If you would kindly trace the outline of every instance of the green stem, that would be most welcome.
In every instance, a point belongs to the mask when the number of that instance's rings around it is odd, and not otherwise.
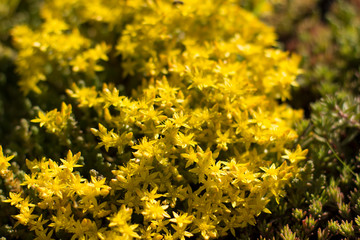
[[[346,164],[337,154],[332,147],[328,141],[326,141],[326,142],[328,146],[335,156],[337,160],[338,160],[342,163],[344,167],[347,167],[350,172],[355,176],[353,177],[357,177],[357,176],[347,164],[346,166]]]

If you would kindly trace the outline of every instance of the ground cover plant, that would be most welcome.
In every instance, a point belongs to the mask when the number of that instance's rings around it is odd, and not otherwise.
[[[297,127],[300,136],[299,143],[309,149],[308,160],[302,167],[300,178],[287,191],[287,197],[279,204],[284,207],[275,210],[270,218],[264,216],[257,227],[244,230],[242,235],[244,239],[254,236],[269,239],[355,239],[359,237],[358,205],[359,177],[358,173],[359,149],[359,68],[358,39],[360,35],[359,20],[359,3],[355,1],[294,1],[276,5],[277,11],[276,18],[267,17],[268,21],[272,22],[287,49],[295,51],[304,57],[301,66],[305,69],[299,80],[300,87],[293,94],[292,105],[305,108],[307,119]],[[309,98],[301,100],[300,96],[305,95]]]
[[[186,2],[158,1],[109,2],[99,1],[45,1],[39,10],[43,23],[32,28],[25,24],[14,27],[11,32],[18,55],[15,61],[19,87],[25,97],[24,104],[29,110],[30,117],[19,120],[20,143],[13,153],[2,155],[2,174],[5,196],[2,204],[15,207],[4,213],[13,217],[3,223],[5,235],[33,238],[107,239],[113,237],[124,239],[140,238],[151,239],[218,238],[229,234],[236,235],[235,229],[255,223],[255,217],[262,212],[270,213],[266,206],[271,199],[278,201],[284,194],[283,189],[298,172],[298,162],[304,159],[307,151],[295,146],[296,133],[291,126],[302,117],[302,112],[292,109],[284,103],[299,71],[297,67],[300,58],[277,49],[273,30],[231,1]],[[17,163],[10,166],[9,160]]]
[[[0,173],[1,201],[0,236],[7,239],[255,239],[305,239],[354,238],[359,235],[358,178],[357,172],[359,116],[357,52],[358,26],[356,2],[254,1],[209,0],[205,1],[111,1],[100,0],[30,1],[2,1],[2,8],[6,14],[1,43],[9,54],[1,56],[3,61],[1,89]],[[317,22],[327,38],[321,42],[303,28]],[[296,29],[297,33],[291,36],[289,29]],[[283,45],[277,41],[276,30]],[[275,15],[286,19],[279,22]],[[332,46],[330,53],[322,53]]]

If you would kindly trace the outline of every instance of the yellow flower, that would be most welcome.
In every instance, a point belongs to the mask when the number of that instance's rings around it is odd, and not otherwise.
[[[30,231],[41,232],[45,232],[44,230],[44,226],[42,226],[50,220],[45,220],[41,219],[44,217],[41,215],[40,216],[37,220],[33,220],[31,223],[32,227],[31,225]],[[52,235],[51,233],[50,236]]]
[[[308,151],[308,149],[302,150],[300,145],[297,145],[296,149],[295,151],[291,151],[286,149],[284,150],[286,155],[283,155],[282,158],[287,159],[292,163],[295,163],[306,158],[305,156],[307,155]]]
[[[164,218],[165,217],[170,218],[170,216],[165,210],[170,206],[166,205],[163,205],[159,202],[161,201],[152,200],[154,201],[145,201],[145,203],[144,210],[141,212],[145,218],[145,219],[150,220],[160,220]]]
[[[131,219],[132,209],[128,208],[127,209],[125,205],[122,205],[119,211],[112,217],[108,218],[110,221],[109,227],[114,228],[117,232],[121,233],[124,238],[122,239],[140,238],[140,236],[134,231],[138,226],[138,224],[129,225],[128,223]]]
[[[187,237],[192,237],[193,235],[192,233],[185,230],[186,229],[188,225],[192,223],[194,219],[194,216],[190,215],[188,216],[187,212],[179,215],[175,212],[173,212],[173,214],[174,218],[170,219],[170,221],[176,223],[176,225],[174,224],[170,225],[174,228],[175,232],[173,235],[174,238],[184,240],[186,236]]]
[[[262,178],[265,178],[269,176],[273,178],[275,180],[277,180],[279,172],[279,171],[276,167],[274,163],[268,168],[264,167],[260,167],[260,169],[264,171],[266,173],[262,174]]]
[[[115,147],[117,148],[119,153],[123,153],[123,151],[126,145],[128,145],[132,146],[133,144],[132,137],[133,139],[133,133],[131,132],[125,132],[120,135],[114,133],[112,129],[108,132],[106,128],[101,124],[99,122],[99,130],[92,128],[91,130],[94,135],[99,137],[101,140],[97,147],[100,147],[104,146],[106,151],[108,151],[110,147]]]
[[[36,238],[33,239],[36,240],[55,240],[52,238],[51,237],[53,233],[53,230],[50,230],[47,234],[47,231],[45,230],[41,230],[35,229]]]
[[[21,206],[22,201],[24,201],[24,198],[21,197],[21,193],[17,193],[11,192],[9,194],[10,199],[4,200],[2,201],[4,202],[8,202],[12,205],[13,205],[18,208]]]
[[[187,213],[180,214],[180,215],[175,212],[173,212],[173,214],[174,218],[170,219],[170,221],[175,223],[181,228],[188,225],[193,222],[194,218],[194,216],[190,215]]]
[[[8,157],[4,156],[1,144],[0,146],[0,175],[5,176],[3,175],[7,172],[8,168],[10,165],[9,161],[15,157],[13,155]]]
[[[68,169],[71,173],[73,170],[73,168],[78,167],[82,167],[82,165],[76,164],[78,161],[81,155],[81,153],[79,152],[75,155],[74,156],[70,150],[69,149],[66,159],[60,159],[63,164],[58,167],[61,168]]]
[[[38,217],[37,215],[33,215],[32,213],[34,209],[35,208],[21,207],[20,210],[20,214],[15,215],[14,218],[18,220],[15,225],[15,227],[20,224],[25,225],[27,225],[29,222]]]
[[[200,232],[202,237],[205,239],[215,238],[219,236],[218,235],[215,224],[214,222],[210,220],[209,216],[205,216],[200,219],[196,219],[195,221],[196,229],[191,232],[194,233]]]
[[[57,135],[65,134],[64,133],[64,132],[69,126],[69,120],[71,120],[72,107],[71,104],[67,105],[63,102],[61,107],[61,111],[60,112],[56,109],[46,113],[40,112],[39,111],[38,118],[32,119],[31,122],[40,123],[40,127],[45,127],[47,131],[48,131]]]

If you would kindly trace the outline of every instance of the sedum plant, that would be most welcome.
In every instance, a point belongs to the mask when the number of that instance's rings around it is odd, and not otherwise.
[[[292,188],[287,190],[287,199],[282,199],[279,203],[284,207],[275,209],[274,205],[268,208],[274,211],[272,217],[265,217],[257,220],[262,224],[242,230],[242,236],[256,236],[265,238],[286,239],[355,239],[360,236],[359,219],[359,172],[358,168],[359,154],[358,140],[360,131],[359,124],[359,98],[339,94],[335,97],[327,97],[311,105],[312,112],[310,121],[304,122],[298,129],[310,132],[302,135],[300,142],[310,149],[308,156],[309,160],[305,165],[301,164],[299,178],[292,182]]]
[[[237,229],[256,224],[256,219],[262,212],[269,213],[268,203],[278,204],[285,193],[284,189],[300,171],[299,162],[306,158],[307,151],[295,144],[297,134],[293,127],[302,117],[302,111],[293,109],[283,102],[290,98],[290,91],[299,73],[299,57],[279,50],[273,29],[260,22],[255,16],[239,7],[236,1],[219,0],[199,1],[109,1],[100,0],[86,1],[45,1],[40,11],[44,22],[36,29],[25,25],[14,27],[12,33],[18,53],[16,61],[20,89],[29,99],[33,117],[23,121],[28,134],[26,145],[33,144],[34,151],[23,153],[34,157],[26,160],[1,153],[2,180],[13,171],[9,160],[28,166],[17,176],[22,186],[12,191],[7,181],[3,184],[9,195],[1,204],[11,205],[15,222],[8,220],[4,235],[11,237],[46,239],[182,239],[189,238],[214,239],[237,234]],[[27,234],[17,229],[30,230]]]
[[[309,149],[308,161],[300,166],[299,178],[293,180],[292,187],[287,189],[287,198],[283,198],[280,202],[280,207],[274,204],[267,207],[274,213],[270,216],[261,215],[256,226],[243,229],[239,235],[241,239],[357,239],[360,235],[358,222],[359,176],[359,92],[358,45],[355,44],[359,36],[358,26],[359,16],[359,5],[357,1],[337,1],[289,1],[286,8],[279,9],[273,22],[287,49],[297,52],[303,56],[302,65],[305,73],[299,78],[300,88],[295,90],[294,96],[307,94],[308,99],[293,98],[291,104],[295,106],[304,106],[309,118],[297,126],[299,137],[299,144]]]

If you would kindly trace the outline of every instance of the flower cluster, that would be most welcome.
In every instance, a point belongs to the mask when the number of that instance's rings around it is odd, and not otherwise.
[[[90,40],[81,35],[78,29],[74,29],[68,24],[58,19],[49,18],[45,22],[39,30],[33,31],[28,27],[23,25],[15,27],[12,32],[17,48],[20,49],[17,61],[17,70],[22,77],[19,84],[23,92],[26,94],[32,91],[40,94],[41,90],[38,86],[40,81],[44,81],[61,73],[65,77],[72,78],[71,73],[83,72],[93,77],[95,71],[101,71],[102,67],[96,63],[99,61],[108,59],[106,52],[109,50],[105,43],[100,43],[92,47]]]
[[[132,239],[183,239],[193,236],[208,239],[237,233],[235,229],[256,224],[256,218],[261,212],[270,213],[267,205],[273,198],[277,202],[285,194],[284,189],[299,172],[298,163],[305,158],[307,151],[298,146],[292,150],[297,134],[292,128],[293,124],[302,118],[302,111],[294,110],[282,102],[290,97],[290,89],[299,73],[299,58],[277,49],[274,31],[230,0],[156,1],[55,0],[45,2],[41,12],[44,22],[39,29],[34,30],[21,26],[14,29],[13,34],[19,53],[17,68],[21,76],[20,86],[25,93],[34,92],[39,94],[54,85],[66,90],[65,102],[78,102],[77,110],[73,112],[73,105],[62,103],[61,111],[55,110],[39,114],[32,122],[38,123],[51,134],[61,137],[75,119],[81,127],[85,121],[82,116],[95,116],[96,124],[87,126],[80,134],[90,130],[100,155],[109,156],[110,179],[105,169],[93,169],[88,179],[73,169],[87,164],[86,159],[81,159],[80,153],[74,155],[69,151],[66,158],[56,161],[46,158],[26,162],[31,173],[26,175],[23,185],[29,188],[21,193],[12,193],[7,201],[18,209],[17,224],[25,225],[40,239],[55,237],[77,239],[107,239],[111,238]],[[107,69],[105,76],[98,72]],[[87,152],[85,143],[82,152]]]
[[[48,131],[57,135],[59,135],[68,128],[68,124],[71,119],[72,108],[71,104],[67,105],[64,103],[62,103],[61,109],[60,113],[57,109],[55,109],[45,114],[43,112],[39,112],[38,118],[31,120],[31,122],[40,123],[40,127],[44,126],[47,130]]]

